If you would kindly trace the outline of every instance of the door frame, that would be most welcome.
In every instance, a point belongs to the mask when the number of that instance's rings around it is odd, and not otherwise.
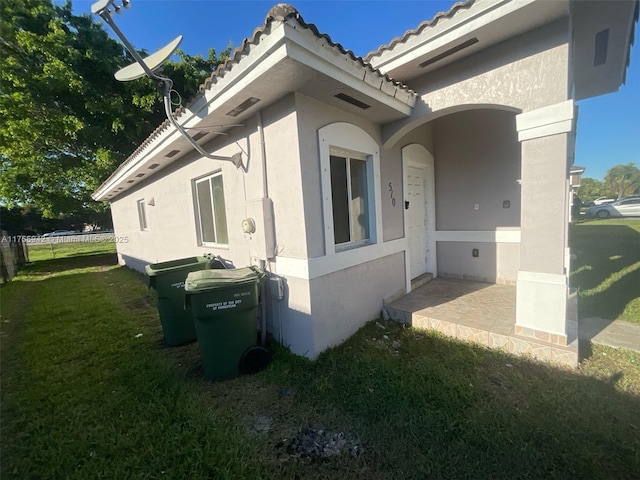
[[[436,224],[435,201],[435,171],[434,158],[427,148],[420,144],[414,143],[405,146],[401,149],[402,165],[403,197],[403,202],[405,201],[405,195],[407,191],[407,171],[409,166],[421,169],[424,175],[424,198],[426,203],[425,210],[425,245],[426,271],[433,274],[434,278],[437,277]],[[410,264],[410,257],[411,253],[408,249],[405,260],[407,284],[407,289],[410,290],[411,281]],[[408,241],[407,232],[408,213],[402,204],[403,209],[404,235]],[[409,242],[407,242],[407,249],[410,248]]]

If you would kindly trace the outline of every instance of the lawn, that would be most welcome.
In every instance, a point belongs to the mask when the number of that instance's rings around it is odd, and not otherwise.
[[[2,289],[1,358],[1,471],[3,479],[89,479],[281,479],[568,478],[631,479],[640,472],[640,356],[627,351],[596,347],[578,371],[563,370],[379,320],[369,323],[343,345],[326,352],[315,362],[291,355],[283,348],[274,348],[274,360],[267,371],[221,383],[203,381],[196,343],[178,348],[164,348],[152,292],[146,289],[143,276],[116,265],[113,252],[79,255],[68,252],[67,257],[36,261]],[[303,427],[343,434],[334,436],[348,443],[352,452],[315,461],[299,454],[293,442]]]
[[[640,324],[640,219],[611,219],[581,222],[571,225],[570,242],[572,252],[577,258],[572,262],[571,285],[578,288],[580,318],[591,317],[599,317],[610,320],[623,320]]]

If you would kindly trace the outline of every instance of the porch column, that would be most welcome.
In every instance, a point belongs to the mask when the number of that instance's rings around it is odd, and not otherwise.
[[[574,102],[570,100],[564,102],[521,114],[516,117],[518,138],[522,145],[521,188],[521,224],[520,267],[517,278],[516,317],[515,333],[562,345],[567,345],[567,311],[569,260],[568,250],[569,196],[568,168],[572,160],[574,148]]]

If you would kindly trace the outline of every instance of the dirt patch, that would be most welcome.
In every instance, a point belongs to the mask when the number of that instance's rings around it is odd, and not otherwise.
[[[325,460],[335,456],[348,455],[356,457],[363,453],[364,450],[361,444],[354,435],[340,431],[314,428],[308,426],[301,428],[293,438],[289,439],[284,439],[275,446],[278,448],[284,448],[289,455],[313,461]]]

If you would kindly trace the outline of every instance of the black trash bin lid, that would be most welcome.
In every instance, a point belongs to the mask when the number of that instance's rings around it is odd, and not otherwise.
[[[189,273],[185,282],[185,292],[194,293],[212,290],[231,288],[236,286],[259,282],[265,276],[264,272],[253,266],[243,268],[224,270],[202,270]]]

